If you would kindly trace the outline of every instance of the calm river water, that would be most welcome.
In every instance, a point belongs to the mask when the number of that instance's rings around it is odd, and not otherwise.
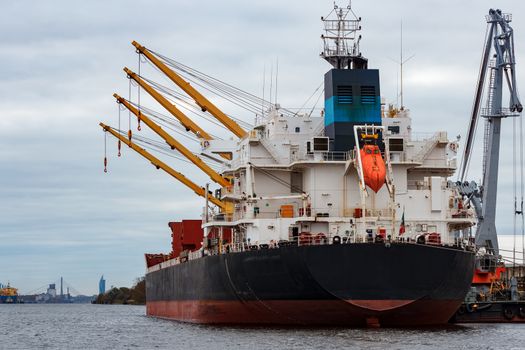
[[[312,329],[259,328],[223,327],[194,325],[145,317],[145,307],[141,306],[63,305],[27,305],[0,305],[0,349],[210,349],[214,350],[227,349],[405,349],[525,349],[525,325],[511,324],[454,326],[437,329],[350,329],[334,328]]]

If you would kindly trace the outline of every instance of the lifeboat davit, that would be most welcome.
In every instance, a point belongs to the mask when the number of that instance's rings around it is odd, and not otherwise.
[[[377,193],[381,188],[385,182],[386,174],[386,167],[379,148],[377,145],[369,145],[364,145],[360,152],[363,173],[365,184]]]

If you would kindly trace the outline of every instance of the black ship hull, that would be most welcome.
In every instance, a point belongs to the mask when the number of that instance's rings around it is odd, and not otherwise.
[[[195,323],[220,324],[330,325],[349,326],[416,326],[445,324],[459,307],[469,289],[474,269],[474,254],[467,251],[427,245],[403,244],[362,243],[351,244],[286,247],[209,256],[152,271],[146,275],[147,315]]]

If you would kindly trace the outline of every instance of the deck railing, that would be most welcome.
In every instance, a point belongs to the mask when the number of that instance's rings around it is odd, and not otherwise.
[[[201,249],[193,252],[186,252],[183,257],[174,258],[148,268],[148,273],[189,261],[212,255],[228,254],[249,251],[261,251],[271,249],[278,249],[290,247],[298,247],[345,244],[361,244],[365,243],[384,244],[388,246],[395,244],[413,244],[438,246],[464,250],[475,251],[474,245],[465,239],[457,238],[452,242],[448,242],[441,240],[440,236],[429,234],[421,234],[417,238],[398,236],[394,238],[375,235],[371,235],[343,236],[335,234],[316,234],[318,235],[300,236],[293,237],[289,240],[271,241],[268,243],[261,244],[249,242],[224,244],[210,248]]]

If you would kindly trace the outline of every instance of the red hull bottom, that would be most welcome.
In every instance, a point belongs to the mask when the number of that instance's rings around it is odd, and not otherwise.
[[[348,301],[338,300],[315,300],[281,301],[276,300],[243,302],[239,301],[192,300],[188,301],[147,301],[147,315],[186,322],[203,324],[294,325],[319,325],[364,327],[369,326],[376,327],[421,326],[442,325],[447,323],[461,303],[455,300],[367,300]]]
[[[519,318],[518,316],[514,316],[512,319],[508,319],[503,316],[498,316],[500,317],[496,317],[477,319],[470,319],[454,318],[453,323],[461,324],[474,323],[478,324],[479,323],[525,323],[525,319]]]

